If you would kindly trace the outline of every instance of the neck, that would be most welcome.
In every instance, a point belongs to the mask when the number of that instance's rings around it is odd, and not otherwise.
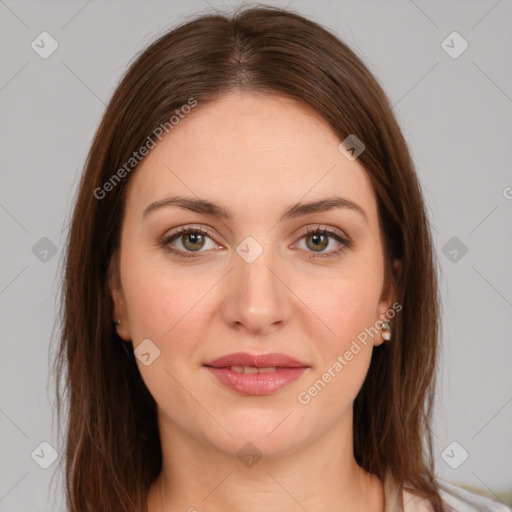
[[[193,512],[218,512],[228,510],[250,512],[295,512],[301,509],[311,512],[318,512],[330,509],[345,512],[356,510],[369,510],[380,512],[384,511],[384,496],[382,483],[378,478],[359,467],[354,459],[352,435],[339,436],[344,428],[334,428],[327,432],[315,442],[284,457],[276,458],[262,458],[255,463],[247,465],[237,458],[210,445],[203,444],[173,424],[160,421],[160,431],[162,443],[162,471],[152,486],[148,498],[148,512],[167,512],[173,510],[181,510]]]

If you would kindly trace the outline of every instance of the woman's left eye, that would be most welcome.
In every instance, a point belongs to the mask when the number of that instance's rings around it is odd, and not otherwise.
[[[170,252],[180,257],[192,258],[196,257],[200,257],[200,253],[205,246],[208,238],[212,242],[212,246],[205,249],[215,248],[216,246],[210,233],[200,228],[181,228],[175,233],[167,236],[161,241],[161,245]],[[314,253],[307,257],[310,258],[325,258],[337,256],[347,248],[351,247],[351,242],[333,231],[323,228],[315,228],[310,228],[299,238],[299,242],[305,239],[306,251]],[[334,239],[341,246],[324,254],[324,250],[330,245],[330,239]],[[180,249],[171,243],[177,241],[182,245]]]
[[[305,234],[301,236],[300,241],[304,239],[307,249],[314,248],[313,253],[309,258],[327,258],[337,256],[346,249],[351,247],[351,242],[333,231],[324,228],[320,228],[309,228]],[[324,250],[329,244],[329,239],[333,239],[341,245],[337,248],[325,253],[319,253],[316,249]]]

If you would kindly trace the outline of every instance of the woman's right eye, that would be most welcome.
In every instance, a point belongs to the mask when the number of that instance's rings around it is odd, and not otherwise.
[[[210,233],[200,228],[180,228],[180,230],[170,235],[165,236],[162,242],[162,246],[163,246],[172,253],[177,255],[177,256],[189,258],[201,256],[193,253],[204,252],[200,250],[204,248],[207,239],[212,240],[213,248],[217,246],[213,241]],[[175,241],[179,242],[182,247],[177,249],[171,242],[175,242]]]

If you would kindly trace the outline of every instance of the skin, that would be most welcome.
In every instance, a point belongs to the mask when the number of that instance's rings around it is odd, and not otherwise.
[[[323,119],[306,104],[280,96],[251,92],[230,92],[215,101],[198,106],[147,155],[128,182],[120,251],[110,283],[118,334],[135,347],[148,338],[160,349],[160,354],[148,367],[137,360],[140,373],[157,404],[164,468],[148,495],[148,512],[178,510],[268,512],[346,510],[384,510],[383,482],[361,469],[353,457],[352,404],[367,374],[373,347],[384,342],[379,331],[325,388],[305,406],[297,401],[297,394],[308,389],[345,352],[363,329],[374,325],[395,302],[395,289],[384,280],[384,257],[376,199],[368,174],[358,160],[350,161],[337,149],[341,140]],[[225,387],[201,365],[207,361],[238,350],[253,353],[281,352],[296,358],[311,366],[298,380],[269,396],[243,396]],[[143,217],[142,212],[150,203],[174,195],[205,198],[232,210],[231,221],[172,206],[156,210]],[[279,222],[285,208],[300,201],[312,201],[332,196],[334,192],[361,205],[368,218],[351,209],[333,209]],[[180,226],[208,228],[215,237],[206,237],[203,245],[182,235],[170,244],[177,249],[199,254],[199,258],[181,258],[171,254],[158,242]],[[316,249],[305,229],[318,226],[333,230],[354,244],[334,257],[311,259],[307,256],[331,253],[342,245],[333,238]],[[254,262],[246,263],[235,249],[249,235],[264,248]],[[254,444],[264,457],[249,468],[235,455],[248,441]]]

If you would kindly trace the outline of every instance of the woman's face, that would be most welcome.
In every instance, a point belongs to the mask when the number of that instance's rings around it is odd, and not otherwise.
[[[249,441],[266,457],[279,457],[317,442],[328,432],[338,436],[351,433],[352,404],[366,376],[373,346],[382,343],[379,321],[394,302],[392,289],[384,286],[384,261],[376,199],[368,175],[358,160],[348,160],[338,148],[341,141],[322,118],[302,103],[279,96],[256,93],[230,93],[215,101],[195,108],[143,160],[128,183],[118,266],[121,288],[110,281],[121,338],[132,341],[141,375],[158,405],[159,420],[165,431],[234,455]],[[338,197],[359,206],[322,208],[321,201]],[[189,201],[189,208],[164,202],[176,196]]]

